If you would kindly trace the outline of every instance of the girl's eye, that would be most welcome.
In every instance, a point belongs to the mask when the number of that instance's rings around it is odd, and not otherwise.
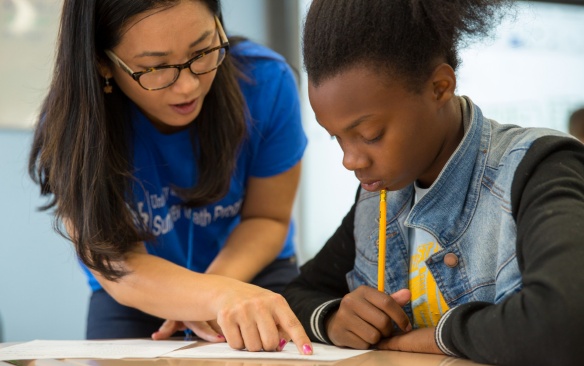
[[[364,142],[367,144],[372,144],[378,142],[383,137],[383,133],[380,133],[375,137],[371,139],[365,138],[364,137]]]

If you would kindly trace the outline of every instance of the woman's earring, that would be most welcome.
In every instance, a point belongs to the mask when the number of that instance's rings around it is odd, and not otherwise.
[[[105,77],[105,85],[103,89],[105,94],[111,94],[113,90],[112,84],[111,86],[108,77]]]

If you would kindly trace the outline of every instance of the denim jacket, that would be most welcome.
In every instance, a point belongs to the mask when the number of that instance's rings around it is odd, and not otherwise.
[[[462,141],[424,197],[413,206],[414,185],[387,194],[386,258],[385,291],[389,294],[408,287],[408,268],[409,260],[408,228],[424,229],[435,237],[442,249],[428,258],[426,263],[447,303],[450,308],[473,301],[500,302],[509,295],[521,289],[522,282],[516,255],[516,225],[511,212],[511,185],[517,167],[534,140],[544,135],[562,135],[558,132],[545,129],[525,129],[509,125],[502,125],[483,117],[481,110],[464,96],[461,100],[465,125],[465,134]],[[356,255],[354,267],[346,276],[351,291],[362,285],[377,287],[379,193],[361,190],[355,211],[354,232]],[[404,308],[411,320],[412,310],[409,304]]]

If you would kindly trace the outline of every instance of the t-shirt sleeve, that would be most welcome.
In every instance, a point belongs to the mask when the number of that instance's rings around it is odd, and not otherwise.
[[[296,82],[290,68],[284,63],[280,61],[272,61],[276,70],[272,73],[275,77],[266,79],[261,102],[266,109],[265,120],[259,125],[252,120],[251,132],[260,134],[258,148],[251,166],[250,175],[257,177],[270,177],[285,172],[297,164],[301,159],[307,144],[307,139],[302,126],[299,98]]]

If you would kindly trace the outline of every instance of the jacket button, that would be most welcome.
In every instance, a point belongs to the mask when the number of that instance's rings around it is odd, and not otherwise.
[[[456,254],[452,253],[449,253],[445,255],[443,260],[445,265],[451,268],[457,267],[459,260]]]

